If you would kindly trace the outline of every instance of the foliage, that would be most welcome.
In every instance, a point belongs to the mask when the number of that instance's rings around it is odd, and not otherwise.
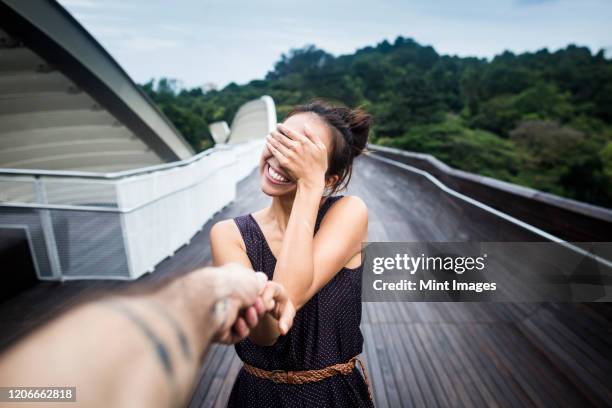
[[[207,124],[221,120],[230,122],[239,106],[245,102],[265,94],[274,97],[280,121],[293,106],[315,97],[329,98],[353,106],[362,105],[376,117],[371,139],[380,143],[432,154],[451,166],[605,206],[612,206],[612,62],[601,52],[594,54],[587,48],[572,45],[554,52],[545,49],[532,53],[515,54],[507,51],[490,60],[440,55],[431,47],[422,46],[411,39],[399,37],[392,43],[384,41],[375,46],[359,49],[353,54],[336,57],[312,45],[285,53],[265,78],[240,85],[232,83],[221,89],[207,88],[179,89],[176,82],[165,78],[141,86],[198,151],[211,144]]]

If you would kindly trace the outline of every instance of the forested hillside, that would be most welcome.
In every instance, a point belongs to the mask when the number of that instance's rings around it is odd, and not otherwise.
[[[605,57],[603,51],[594,54],[587,48],[572,46],[553,52],[545,50],[517,55],[506,51],[491,60],[440,55],[431,47],[422,46],[410,39],[398,37],[393,44],[385,41],[376,46],[363,48],[353,54],[336,57],[313,46],[293,50],[282,56],[265,78],[242,85],[231,84],[220,90],[178,89],[175,82],[166,78],[146,83],[142,87],[198,151],[210,145],[207,124],[219,120],[230,121],[240,104],[265,94],[272,96],[276,102],[280,121],[292,106],[316,97],[330,98],[352,106],[363,105],[376,117],[371,142],[432,154],[451,166],[603,206],[612,207],[612,61]]]

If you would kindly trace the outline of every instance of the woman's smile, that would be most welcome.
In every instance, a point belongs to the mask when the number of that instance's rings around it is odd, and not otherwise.
[[[268,161],[266,164],[266,169],[265,173],[266,177],[271,183],[281,185],[287,185],[293,183],[287,176],[278,169],[272,167]]]

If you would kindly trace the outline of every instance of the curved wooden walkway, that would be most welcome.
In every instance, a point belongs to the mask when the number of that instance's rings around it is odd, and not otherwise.
[[[491,407],[612,406],[612,307],[607,304],[425,303],[365,303],[362,324],[365,341],[364,353],[378,407],[423,406],[483,406]],[[490,241],[535,240],[523,231],[487,213],[447,197],[423,178],[370,158],[358,159],[350,191],[364,199],[370,210],[370,241],[442,241],[475,240]],[[5,347],[32,328],[70,306],[99,292],[132,285],[123,283],[97,282],[43,283],[0,305],[0,347]],[[160,264],[155,273],[140,280],[145,283],[186,271],[209,262],[208,232],[213,222],[256,210],[267,204],[268,199],[259,192],[258,179],[254,173],[239,185],[238,200],[226,208],[184,247],[173,256]],[[194,407],[225,406],[235,376],[241,364],[231,347],[213,345],[204,361],[190,405]]]

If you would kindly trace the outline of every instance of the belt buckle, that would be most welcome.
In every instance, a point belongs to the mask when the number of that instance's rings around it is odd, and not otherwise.
[[[287,378],[287,374],[286,371],[282,370],[272,370],[271,373],[272,373],[271,380],[276,383],[284,383],[287,381],[283,381],[282,377],[284,374],[285,379]]]

